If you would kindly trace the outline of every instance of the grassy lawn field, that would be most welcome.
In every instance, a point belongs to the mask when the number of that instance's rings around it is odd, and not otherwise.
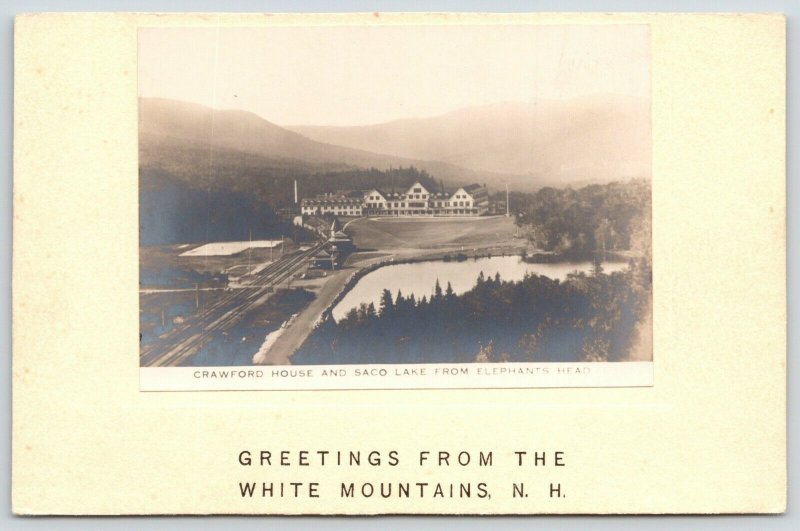
[[[360,249],[391,250],[414,249],[433,249],[485,247],[518,244],[519,240],[514,238],[516,230],[513,218],[499,217],[479,217],[477,218],[361,218],[349,224],[346,231],[352,235],[355,245]]]

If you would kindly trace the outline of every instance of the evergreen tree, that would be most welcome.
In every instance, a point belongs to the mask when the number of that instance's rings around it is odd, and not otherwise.
[[[599,256],[595,256],[594,260],[593,258],[593,263],[591,273],[594,277],[598,276],[603,273],[602,261],[600,257]]]
[[[379,307],[380,311],[379,313],[381,317],[390,317],[394,310],[394,303],[392,299],[391,293],[388,289],[384,289],[382,293]]]
[[[349,310],[342,321],[342,323],[351,325],[356,323],[358,320],[358,310],[354,307]]]

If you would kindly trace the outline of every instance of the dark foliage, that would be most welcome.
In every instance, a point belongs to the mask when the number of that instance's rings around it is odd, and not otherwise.
[[[649,228],[651,212],[651,190],[649,181],[634,180],[627,182],[618,182],[602,185],[591,185],[578,189],[566,188],[562,189],[544,188],[532,194],[510,193],[509,203],[519,225],[527,230],[529,238],[536,247],[548,251],[553,251],[567,257],[587,257],[593,253],[605,251],[609,252],[634,250],[642,254],[645,243],[638,240],[637,235],[649,237],[649,233],[637,234],[643,227]]]
[[[382,294],[379,311],[371,305],[352,310],[338,324],[329,318],[321,324],[292,359],[293,364],[469,362],[528,361],[617,361],[629,359],[638,337],[637,326],[649,311],[650,273],[648,261],[632,261],[630,270],[606,275],[598,265],[591,275],[577,274],[562,282],[531,274],[518,282],[505,282],[498,276],[486,279],[481,273],[472,291],[456,296],[449,285],[444,290],[437,284],[432,298],[416,301],[399,293],[394,297],[387,290]]]
[[[268,239],[279,238],[282,234],[289,235],[293,229],[291,223],[278,217],[272,208],[251,195],[235,190],[205,190],[194,187],[187,183],[157,176],[140,178],[139,202],[140,245],[161,245],[165,244],[247,240],[252,233],[253,239]]]
[[[140,263],[139,283],[140,287],[145,286],[149,288],[191,288],[197,286],[207,287],[212,286],[225,286],[228,281],[228,274],[222,273],[198,272],[188,268],[184,268],[168,265],[164,265],[153,267]]]
[[[140,245],[247,240],[251,230],[253,239],[269,239],[292,234],[294,229],[289,218],[277,215],[278,210],[293,205],[293,181],[297,179],[300,198],[330,192],[376,188],[403,191],[418,180],[431,189],[438,189],[440,185],[428,174],[415,168],[401,168],[384,171],[373,169],[311,173],[310,169],[292,169],[278,166],[266,169],[259,165],[235,175],[224,160],[215,161],[213,175],[199,176],[184,175],[177,163],[175,168],[157,171],[143,169],[140,173],[139,200]],[[236,160],[237,172],[247,159]]]

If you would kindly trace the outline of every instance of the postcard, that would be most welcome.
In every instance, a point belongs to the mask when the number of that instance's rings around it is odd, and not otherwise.
[[[15,30],[13,506],[18,514],[545,514],[782,512],[786,501],[785,396],[785,20],[780,15],[574,14],[90,14],[21,14]]]

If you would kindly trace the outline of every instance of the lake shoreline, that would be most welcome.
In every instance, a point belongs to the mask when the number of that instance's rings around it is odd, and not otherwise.
[[[549,259],[532,261],[526,260],[526,256],[523,251],[495,253],[481,249],[479,250],[435,253],[422,256],[412,256],[385,260],[359,269],[350,276],[337,295],[326,308],[322,315],[323,319],[332,318],[337,321],[333,314],[338,305],[349,295],[360,281],[368,275],[389,266],[398,266],[423,263],[459,264],[514,257],[519,259],[519,264],[539,264],[545,266],[554,266],[563,265],[576,266],[575,270],[588,269],[591,264],[591,260],[578,260],[568,259],[562,256],[558,256],[558,260]],[[440,286],[443,290],[451,280],[455,283],[455,279],[450,279],[443,275],[431,281],[431,292],[436,281],[440,281]],[[470,283],[477,278],[480,272],[486,272],[482,270],[473,272],[474,276],[468,277]],[[552,278],[559,278],[558,274],[554,276],[546,274],[553,272],[535,273]],[[628,260],[606,260],[606,262],[621,264]],[[397,290],[389,289],[393,296]],[[430,295],[430,292],[416,296]],[[512,276],[511,281],[519,280]],[[502,274],[501,278],[509,278]],[[410,292],[405,294],[413,293],[413,287]],[[523,266],[525,270],[531,269]]]

